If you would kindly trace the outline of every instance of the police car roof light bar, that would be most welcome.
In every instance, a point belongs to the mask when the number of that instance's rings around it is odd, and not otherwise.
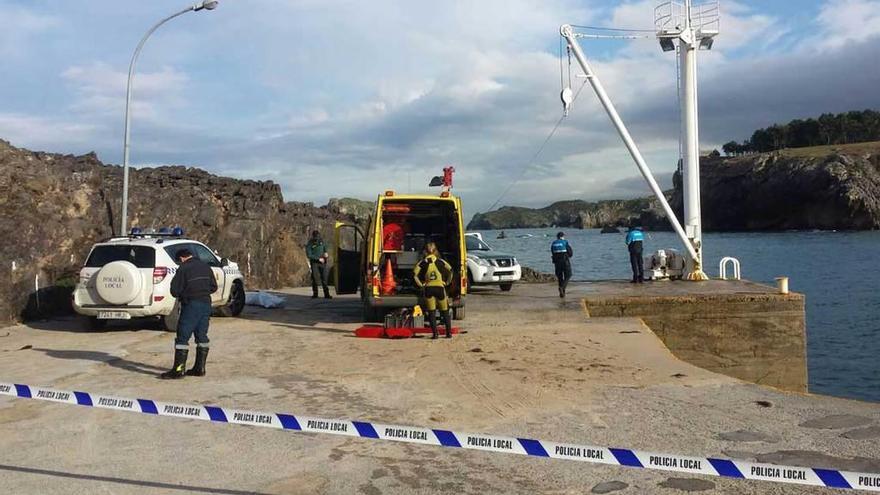
[[[184,231],[181,227],[177,226],[172,228],[166,227],[162,227],[157,232],[152,229],[148,229],[145,231],[138,227],[133,227],[130,232],[127,238],[141,238],[164,237],[180,237],[184,236]],[[120,239],[124,239],[127,237],[122,237]]]

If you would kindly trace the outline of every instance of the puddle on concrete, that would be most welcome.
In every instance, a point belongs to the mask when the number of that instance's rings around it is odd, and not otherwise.
[[[864,417],[846,414],[841,415],[831,415],[806,421],[800,424],[801,427],[817,429],[833,429],[856,428],[870,424],[872,420]]]
[[[620,481],[611,481],[607,482],[603,482],[596,485],[592,488],[591,493],[596,494],[605,494],[610,493],[628,488],[629,486],[628,484]]]
[[[660,487],[680,490],[687,492],[696,492],[710,490],[714,490],[716,487],[715,483],[707,480],[692,478],[668,478],[667,480],[658,484]]]
[[[857,429],[848,431],[840,435],[841,437],[856,440],[866,440],[880,438],[880,427],[876,426],[873,426],[865,428]]]
[[[721,433],[715,436],[720,440],[735,442],[765,442],[774,443],[778,441],[778,439],[763,433],[744,430],[737,430],[737,431]]]

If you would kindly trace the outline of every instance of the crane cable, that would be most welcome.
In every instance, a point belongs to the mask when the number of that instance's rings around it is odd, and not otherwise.
[[[498,198],[486,211],[491,212],[506,195],[522,178],[544,151],[550,140],[551,140],[566,117],[564,113],[556,123],[551,131],[532,158],[527,162],[518,175],[505,189]],[[655,30],[639,29],[613,28],[592,26],[572,25],[572,27],[583,29],[602,31],[627,32],[637,32],[641,33],[650,32],[654,34]],[[564,90],[565,78],[565,71],[563,66],[562,51],[563,40],[560,38],[559,50],[560,70],[560,83]],[[569,87],[571,87],[571,49],[566,43],[566,49],[568,57],[568,77]],[[575,94],[572,100],[572,104],[575,102],[588,81],[586,78]],[[613,38],[618,36],[608,36],[606,37]]]
[[[652,33],[656,33],[656,29],[639,29],[617,28],[595,26],[575,25],[570,25],[575,28],[602,31],[629,32],[637,32]]]
[[[540,157],[549,142],[553,137],[566,117],[563,113],[551,131],[532,158],[530,159],[522,169],[519,174],[508,186],[497,199],[486,211],[490,213],[506,195],[522,178],[529,169],[533,166],[535,161]],[[573,97],[572,104],[576,101],[579,95],[587,83],[589,81],[585,80],[584,81]]]

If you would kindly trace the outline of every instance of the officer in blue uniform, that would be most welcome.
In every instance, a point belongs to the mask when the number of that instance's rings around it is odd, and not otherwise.
[[[573,251],[563,232],[558,232],[556,240],[551,243],[551,253],[559,288],[559,294],[560,298],[564,298],[568,283],[572,276],[572,269],[570,260],[573,255]]]
[[[643,248],[644,234],[640,226],[633,226],[628,231],[625,241],[629,251],[632,270],[633,274],[632,283],[644,283]]]

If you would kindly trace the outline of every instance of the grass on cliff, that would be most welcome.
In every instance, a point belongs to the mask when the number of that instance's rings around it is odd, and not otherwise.
[[[839,145],[820,146],[801,148],[791,148],[778,151],[782,156],[788,157],[822,158],[835,153],[840,152],[854,154],[876,153],[880,151],[880,141],[869,142]]]

